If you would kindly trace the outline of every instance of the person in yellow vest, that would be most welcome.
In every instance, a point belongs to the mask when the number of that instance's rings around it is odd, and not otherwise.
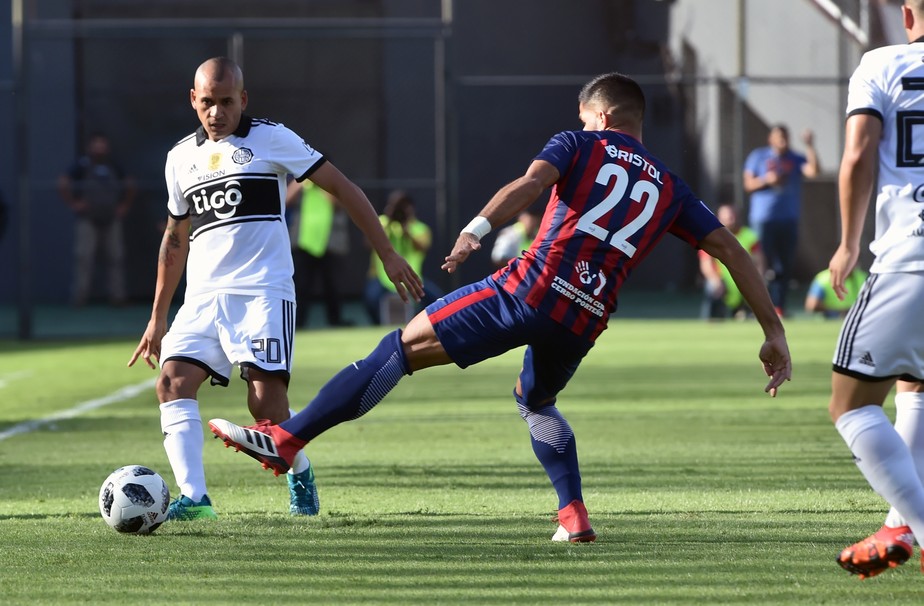
[[[860,268],[855,268],[846,278],[844,282],[846,293],[843,300],[838,298],[831,284],[830,271],[826,269],[816,274],[809,288],[805,301],[805,311],[812,313],[822,313],[825,318],[843,317],[857,299],[862,286],[869,274]]]
[[[394,190],[389,195],[383,212],[379,217],[386,234],[396,251],[407,260],[410,265],[421,277],[423,264],[427,253],[432,243],[432,233],[430,228],[417,218],[413,200],[405,190]],[[395,293],[395,288],[387,277],[380,259],[373,253],[370,262],[369,271],[364,294],[365,307],[372,323],[378,325],[382,323],[381,309],[382,301],[390,294]],[[418,306],[425,306],[437,299],[441,293],[430,280],[424,279],[424,295]]]
[[[704,279],[704,299],[702,316],[707,319],[723,319],[730,316],[746,317],[749,311],[741,293],[734,283],[728,270],[724,265],[701,249],[698,253],[700,270]],[[716,213],[717,217],[751,255],[759,272],[763,275],[764,269],[764,262],[758,237],[755,231],[744,225],[739,220],[737,210],[733,204],[725,203],[718,207]]]
[[[499,231],[491,252],[491,259],[496,267],[503,267],[512,259],[520,255],[522,251],[529,249],[539,229],[541,221],[541,212],[529,208],[519,214],[517,221],[511,225]]]
[[[309,178],[300,183],[294,180],[289,183],[286,202],[290,212],[289,222],[294,268],[294,279],[296,295],[296,308],[295,327],[300,328],[307,327],[314,282],[319,277],[328,326],[347,326],[351,324],[342,318],[342,305],[337,283],[337,259],[349,251],[348,217],[333,197],[313,183]]]

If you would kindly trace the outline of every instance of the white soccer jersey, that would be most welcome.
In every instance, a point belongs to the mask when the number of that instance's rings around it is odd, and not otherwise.
[[[871,273],[924,270],[924,42],[888,46],[866,52],[850,80],[846,115],[866,113],[882,119],[882,137],[879,143],[879,171],[876,201],[875,239],[869,246],[875,257]]]
[[[294,301],[293,267],[289,237],[284,217],[287,173],[302,181],[324,163],[325,158],[284,125],[243,116],[240,125],[233,134],[217,142],[209,139],[202,128],[177,143],[167,156],[165,175],[168,192],[168,212],[176,219],[191,217],[190,247],[186,270],[186,298],[191,299],[204,294],[223,293],[270,296]]]

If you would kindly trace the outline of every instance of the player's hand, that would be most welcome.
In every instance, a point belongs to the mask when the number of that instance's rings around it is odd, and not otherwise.
[[[139,343],[129,361],[127,365],[131,368],[140,356],[152,370],[157,368],[155,361],[159,364],[161,341],[166,332],[166,321],[151,319]]]
[[[441,268],[451,274],[468,258],[471,253],[480,249],[481,244],[478,238],[473,234],[466,232],[461,232],[450,254],[445,257],[445,261]]]
[[[812,147],[814,142],[814,132],[810,129],[805,129],[802,134],[802,140],[804,144],[808,147]]]
[[[781,176],[777,171],[773,170],[768,170],[765,174],[763,178],[765,184],[769,187],[773,187],[781,183]]]
[[[383,267],[386,274],[394,285],[397,293],[404,303],[408,303],[411,297],[415,302],[419,302],[423,296],[423,284],[422,280],[404,258],[395,252],[392,252],[382,259]]]
[[[764,391],[775,397],[779,386],[785,381],[791,380],[792,366],[787,342],[785,336],[781,334],[780,336],[766,340],[761,347],[759,355],[765,373],[770,379]]]
[[[835,252],[829,263],[830,278],[832,288],[839,300],[844,300],[847,291],[845,286],[845,282],[847,277],[856,265],[859,255],[858,251],[850,249],[841,244]]]

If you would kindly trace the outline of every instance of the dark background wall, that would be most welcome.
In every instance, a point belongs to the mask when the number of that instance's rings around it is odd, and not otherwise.
[[[445,289],[483,276],[492,269],[486,254],[465,265],[454,283],[437,269],[459,229],[499,187],[521,174],[551,135],[561,130],[578,128],[576,96],[581,84],[597,73],[618,70],[642,77],[649,100],[644,139],[651,150],[680,172],[696,160],[684,127],[684,96],[662,83],[669,3],[646,0],[563,2],[559,0],[458,0],[447,43],[449,167],[449,208],[441,214],[433,181],[436,170],[436,42],[430,30],[401,27],[407,18],[439,18],[439,2],[420,0],[266,0],[262,2],[151,0],[142,3],[111,0],[43,0],[31,3],[35,24],[29,29],[28,154],[18,159],[28,174],[29,240],[33,300],[38,303],[64,303],[70,294],[73,218],[54,192],[54,180],[79,154],[86,134],[100,129],[110,135],[120,163],[138,179],[141,192],[127,220],[130,295],[137,301],[148,301],[153,293],[156,254],[164,216],[163,160],[172,144],[198,126],[187,96],[196,65],[211,55],[240,53],[250,98],[248,113],[286,123],[365,188],[374,205],[380,209],[391,186],[404,186],[417,198],[419,216],[434,228],[436,239],[424,272]],[[696,279],[695,254],[687,247],[669,238],[639,269],[630,286],[638,289],[691,287]],[[218,16],[242,18],[385,18],[395,20],[391,29],[346,30],[336,20],[327,28],[298,31],[279,27],[255,28],[244,22],[231,29]],[[342,291],[348,296],[359,295],[369,255],[360,233],[352,230],[352,252],[342,266]],[[13,158],[13,98],[7,90],[0,97],[0,155]],[[14,273],[20,264],[16,233],[8,233],[0,242],[0,253]],[[10,79],[11,59],[6,47],[0,48],[0,81]],[[0,189],[12,191],[10,162],[0,162]],[[0,285],[0,304],[15,301],[14,279]],[[189,27],[160,28],[163,18],[188,18]],[[126,19],[123,27],[98,28],[99,19]],[[78,18],[77,27],[44,20]],[[8,40],[9,22],[0,19],[0,35]],[[0,9],[8,14],[9,0],[0,0]]]
[[[13,171],[12,165],[14,140],[12,130],[13,125],[10,118],[13,114],[12,95],[13,68],[11,43],[0,44],[0,195],[9,207],[14,202],[11,198]],[[5,231],[0,233],[0,258],[12,260],[12,247],[11,226],[7,224]],[[0,18],[0,40],[12,41],[12,25],[10,19]],[[5,284],[0,284],[0,297],[7,298],[11,296],[13,289],[8,279]],[[0,14],[9,15],[11,11],[10,0],[0,0]]]

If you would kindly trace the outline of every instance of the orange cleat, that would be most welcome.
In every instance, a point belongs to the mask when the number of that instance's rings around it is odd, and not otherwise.
[[[858,575],[861,580],[875,576],[889,569],[894,568],[906,562],[911,556],[913,552],[914,537],[909,526],[892,527],[884,526],[878,531],[869,537],[852,545],[841,552],[837,559],[839,565],[852,574]],[[922,561],[922,571],[924,571],[924,561]]]

